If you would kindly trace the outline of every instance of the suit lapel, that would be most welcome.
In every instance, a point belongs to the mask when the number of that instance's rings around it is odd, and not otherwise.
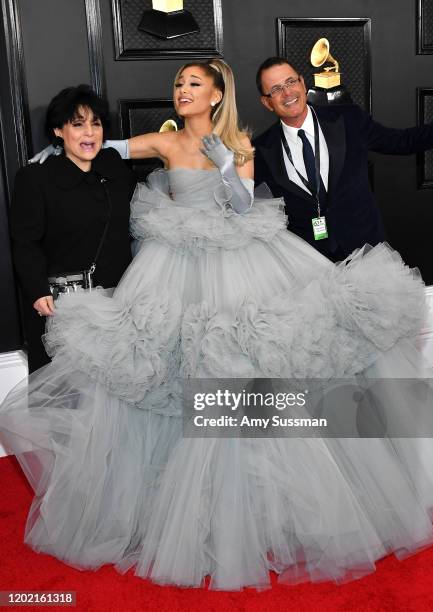
[[[346,142],[344,121],[341,114],[335,121],[329,118],[324,116],[327,107],[316,107],[317,116],[328,147],[329,159],[328,193],[332,195],[338,183],[343,166],[346,152]],[[267,140],[261,151],[263,156],[268,163],[275,182],[288,191],[299,197],[301,197],[310,203],[314,203],[314,198],[295,183],[288,178],[283,156],[280,133],[280,123],[279,121],[270,128]]]
[[[329,155],[329,164],[328,193],[331,194],[335,189],[339,180],[343,166],[346,152],[346,144],[344,120],[341,115],[334,121],[327,118],[321,117],[321,110],[319,106],[316,110],[319,122],[327,144]]]
[[[310,203],[314,203],[313,197],[288,178],[287,172],[284,161],[280,133],[280,123],[279,121],[270,128],[266,144],[260,151],[268,164],[275,182],[286,190],[306,200]]]

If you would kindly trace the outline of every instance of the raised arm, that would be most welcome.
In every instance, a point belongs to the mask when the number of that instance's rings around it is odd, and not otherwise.
[[[167,161],[167,153],[168,145],[166,133],[153,132],[153,133],[144,134],[128,139],[129,153],[129,157],[132,159],[141,159],[157,157],[161,159],[165,162]]]
[[[166,165],[167,159],[167,152],[169,148],[171,134],[154,132],[137,136],[129,139],[121,140],[108,140],[104,141],[103,148],[112,148],[116,150],[123,159],[141,159],[159,157]],[[38,163],[42,164],[51,155],[58,155],[63,151],[62,147],[55,147],[49,145],[29,160],[29,163]]]
[[[433,148],[433,123],[428,123],[415,127],[399,129],[387,127],[372,119],[370,115],[363,111],[358,107],[354,107],[353,111],[358,113],[357,121],[366,139],[368,149],[379,153],[399,155],[408,155]]]

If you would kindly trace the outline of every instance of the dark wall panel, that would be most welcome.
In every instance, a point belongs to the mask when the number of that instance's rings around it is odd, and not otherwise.
[[[0,175],[0,302],[2,306],[0,320],[0,353],[14,350],[22,345],[22,339],[18,311],[18,306],[17,295],[14,280],[10,249],[9,233],[7,209],[7,191],[5,181],[5,173],[1,170]],[[3,152],[3,143],[0,136],[0,157],[2,169],[5,167]],[[0,118],[3,118],[0,108]]]
[[[90,75],[85,7],[83,0],[19,0],[28,94],[34,148],[36,152],[44,143],[42,126],[46,106],[50,99],[64,87],[90,82]]]
[[[0,302],[2,306],[0,321],[0,352],[12,351],[22,346],[22,340],[17,300],[17,294],[14,280],[10,248],[8,220],[8,206],[15,173],[28,156],[28,142],[30,138],[29,121],[26,100],[26,90],[22,67],[22,52],[18,9],[15,0],[0,0],[2,18],[0,22],[0,182]]]
[[[111,4],[111,0],[104,0],[101,4],[101,16],[103,37],[104,63],[107,85],[107,93],[114,116],[119,110],[119,99],[141,99],[150,98],[162,99],[171,98],[173,77],[178,67],[188,60],[174,59],[153,59],[122,61],[115,61],[115,53],[113,33],[113,16]],[[113,135],[118,135],[119,124],[117,120],[113,124]]]

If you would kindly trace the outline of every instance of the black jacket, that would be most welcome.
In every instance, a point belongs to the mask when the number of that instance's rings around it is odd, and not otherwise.
[[[117,284],[131,259],[129,231],[129,204],[136,182],[133,174],[114,149],[102,149],[92,163],[91,171],[85,173],[65,156],[51,157],[43,164],[33,164],[20,169],[16,176],[10,216],[11,233],[14,264],[25,296],[32,303],[40,297],[49,295],[48,276],[88,269],[93,261],[107,219],[108,205],[101,178],[105,178],[112,202],[112,215],[104,243],[98,260],[94,277],[95,285],[111,287]]]
[[[367,243],[374,245],[384,239],[383,224],[369,184],[367,158],[368,150],[389,154],[405,155],[433,148],[433,124],[407,129],[388,128],[376,122],[356,105],[315,107],[317,116],[329,150],[329,166],[328,199],[326,214],[329,239],[314,241],[311,220],[318,212],[312,197],[288,178],[284,162],[281,143],[279,121],[254,140],[255,151],[255,176],[256,186],[265,181],[275,197],[284,197],[289,229],[301,237],[331,259],[334,252],[345,257],[355,249]]]

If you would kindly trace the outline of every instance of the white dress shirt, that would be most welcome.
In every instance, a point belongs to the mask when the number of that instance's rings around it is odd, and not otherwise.
[[[309,190],[302,182],[295,169],[296,168],[303,177],[308,180],[303,157],[303,147],[302,142],[298,134],[299,129],[303,129],[311,145],[314,153],[315,148],[314,137],[314,125],[311,107],[307,106],[308,112],[301,128],[296,128],[288,126],[282,120],[281,122],[292,156],[294,165],[290,162],[282,143],[283,154],[285,165],[289,179],[310,194]],[[322,131],[319,123],[319,139],[320,161],[320,173],[326,192],[328,189],[329,159],[328,148]]]

